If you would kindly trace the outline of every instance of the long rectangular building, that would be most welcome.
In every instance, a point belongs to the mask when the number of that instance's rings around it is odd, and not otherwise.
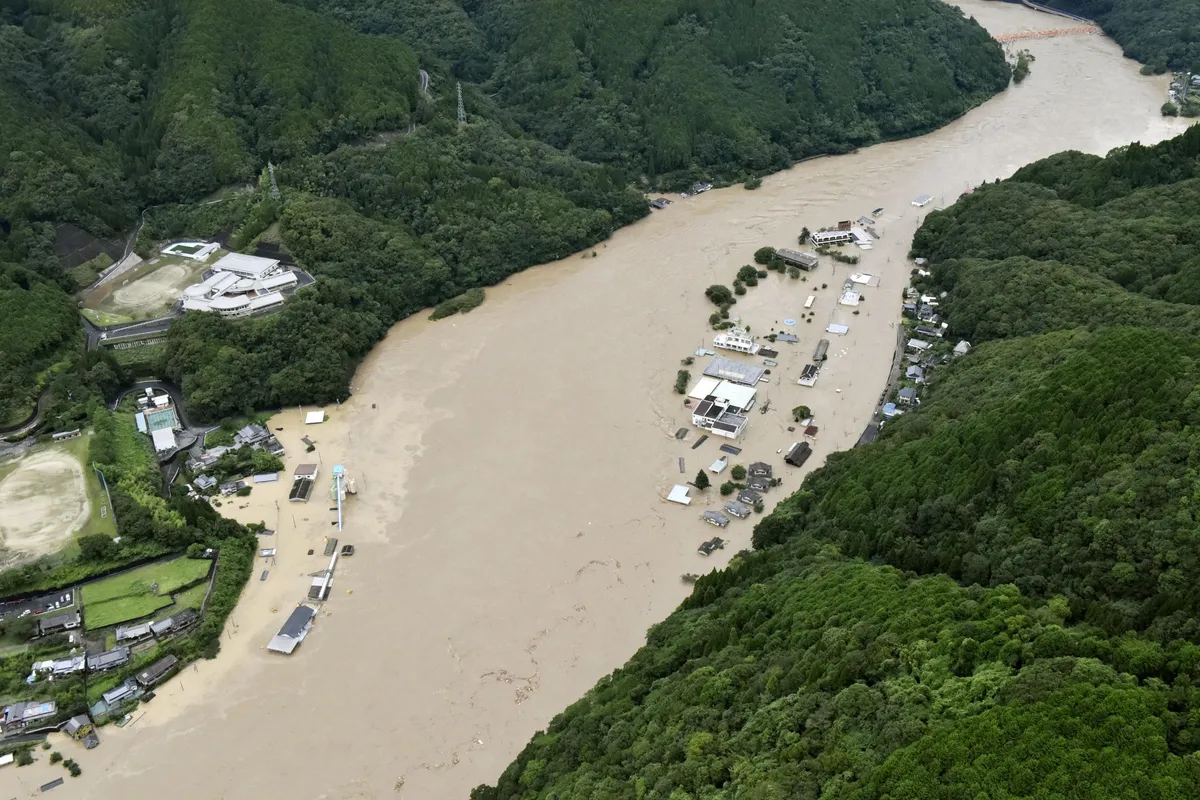
[[[715,356],[712,361],[704,371],[704,375],[722,379],[748,386],[755,386],[765,374],[765,367]]]
[[[811,253],[801,252],[785,248],[776,249],[775,256],[788,265],[799,267],[806,270],[811,270],[817,268],[819,261],[817,255]]]

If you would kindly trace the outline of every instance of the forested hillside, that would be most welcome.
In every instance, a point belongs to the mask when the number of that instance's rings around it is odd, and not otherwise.
[[[298,0],[367,31],[397,35],[447,64],[455,74],[480,83],[513,120],[542,140],[591,161],[617,165],[636,175],[681,188],[697,178],[726,179],[778,170],[800,157],[845,151],[877,141],[925,132],[959,115],[1006,86],[1011,75],[999,49],[984,30],[948,4],[926,0],[849,1],[835,7],[812,0],[763,0],[751,4],[717,0],[672,0],[658,3],[515,0],[489,4],[384,0],[353,4],[338,0]]]
[[[702,176],[734,178],[781,168],[795,158],[922,132],[956,116],[1005,86],[1010,73],[999,48],[980,27],[936,0],[900,0],[840,7],[836,16],[811,0],[748,6],[723,0],[694,4],[590,6],[515,0],[496,5],[380,0],[351,4],[328,0],[52,0],[36,4],[18,0],[0,6],[0,140],[6,144],[0,165],[0,305],[42,310],[0,319],[0,343],[21,323],[20,344],[0,350],[0,427],[26,416],[41,385],[71,380],[94,389],[123,377],[111,362],[99,373],[76,354],[82,338],[66,322],[72,293],[96,273],[70,272],[55,252],[57,224],[70,223],[106,239],[127,232],[147,208],[137,249],[145,255],[164,237],[225,236],[242,248],[268,234],[320,280],[274,319],[236,324],[189,317],[172,329],[164,372],[179,383],[199,419],[300,402],[323,402],[344,397],[354,365],[396,320],[518,270],[579,251],[647,212],[634,184],[641,175],[680,186]],[[464,81],[470,125],[458,128],[452,79]],[[277,164],[278,201],[261,184],[267,162]],[[434,75],[431,93],[421,92],[420,65]],[[84,405],[58,415],[83,419]]]
[[[1170,68],[1200,70],[1200,5],[1190,0],[1041,0],[1041,4],[1097,21],[1123,48],[1127,55],[1160,71]]]
[[[1130,145],[1102,159],[1068,152],[1034,164],[927,217],[914,242],[914,254],[931,259],[933,275],[922,288],[939,295],[951,331],[974,342],[973,352],[939,371],[918,409],[886,425],[875,444],[834,455],[754,530],[755,549],[701,580],[678,611],[650,632],[646,647],[538,734],[494,786],[478,787],[472,800],[607,798],[822,798],[1189,798],[1200,783],[1200,590],[1197,454],[1200,450],[1200,297],[1188,288],[1200,256],[1195,204],[1200,127],[1152,149]]]

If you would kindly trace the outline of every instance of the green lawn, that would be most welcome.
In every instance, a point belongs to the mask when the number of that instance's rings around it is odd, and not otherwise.
[[[140,618],[151,614],[161,608],[171,605],[173,601],[169,596],[156,596],[148,594],[118,598],[97,603],[90,603],[85,606],[85,624],[87,629],[92,630]]]
[[[171,593],[205,579],[212,563],[207,560],[182,557],[168,562],[160,562],[83,586],[81,591],[84,604],[84,620],[86,629],[95,629],[146,616],[173,603]],[[157,594],[151,594],[150,587],[157,582],[158,586]]]
[[[175,604],[180,608],[191,608],[199,611],[208,588],[208,582],[206,581],[198,584],[175,595],[174,600]]]
[[[133,317],[94,309],[86,309],[81,309],[81,313],[93,323],[99,326],[106,326],[130,323],[135,321]]]
[[[76,537],[92,534],[101,533],[114,538],[117,534],[115,520],[112,509],[108,507],[108,498],[88,458],[89,431],[84,430],[83,435],[54,446],[64,447],[78,459],[83,469],[85,481],[91,512],[88,520],[80,531],[75,532]]]

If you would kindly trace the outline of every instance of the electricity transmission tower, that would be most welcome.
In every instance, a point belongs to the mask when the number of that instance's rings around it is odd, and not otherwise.
[[[268,161],[268,168],[271,185],[271,196],[273,200],[278,201],[280,198],[280,193],[277,184],[273,164]]]
[[[459,125],[465,125],[467,121],[462,92],[461,83],[457,83],[457,120]]]

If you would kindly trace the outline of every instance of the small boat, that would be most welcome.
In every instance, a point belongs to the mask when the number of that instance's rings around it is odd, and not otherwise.
[[[879,216],[883,213],[884,209],[881,207],[876,209],[872,212],[872,216],[878,217]]]

